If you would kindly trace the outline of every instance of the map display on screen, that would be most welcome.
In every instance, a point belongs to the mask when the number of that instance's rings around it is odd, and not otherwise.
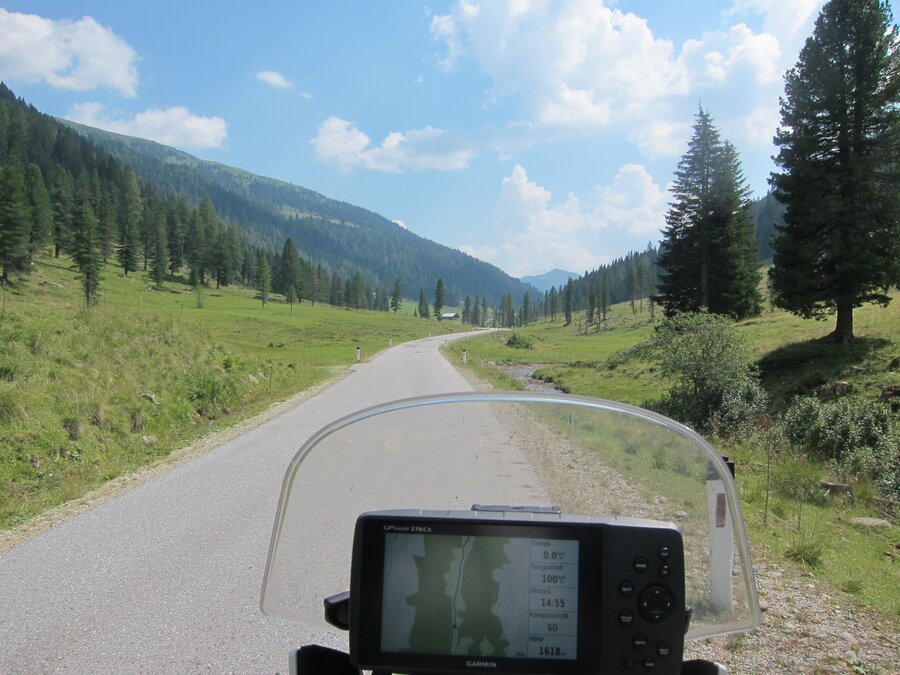
[[[458,655],[487,657],[577,659],[578,595],[578,540],[432,534],[385,533],[381,648],[382,652]]]

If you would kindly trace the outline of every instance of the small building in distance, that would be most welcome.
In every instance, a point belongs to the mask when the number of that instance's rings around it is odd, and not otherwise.
[[[460,315],[456,312],[451,312],[449,313],[443,313],[441,316],[441,320],[460,320]]]

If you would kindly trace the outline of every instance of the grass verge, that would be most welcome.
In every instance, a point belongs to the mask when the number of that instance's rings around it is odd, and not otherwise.
[[[331,377],[354,362],[358,346],[364,360],[393,343],[461,329],[460,325],[376,312],[346,310],[323,305],[270,303],[263,307],[251,290],[236,287],[204,288],[199,294],[176,278],[157,288],[141,273],[125,277],[111,266],[105,268],[99,306],[84,310],[79,282],[69,260],[41,257],[31,275],[0,289],[0,528],[10,528],[54,506],[77,497],[111,479],[155,461],[214,429],[228,426]]]

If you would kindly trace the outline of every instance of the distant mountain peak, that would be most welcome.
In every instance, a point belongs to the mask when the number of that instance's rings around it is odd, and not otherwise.
[[[532,285],[542,292],[547,292],[550,288],[565,285],[569,279],[576,279],[580,277],[580,274],[563,270],[555,267],[553,270],[540,275],[534,275],[521,277],[522,282]]]

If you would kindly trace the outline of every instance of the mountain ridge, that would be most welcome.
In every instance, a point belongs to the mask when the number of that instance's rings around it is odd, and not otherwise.
[[[287,237],[292,239],[301,255],[347,277],[358,272],[382,287],[392,287],[395,278],[400,278],[405,297],[417,299],[420,288],[430,296],[438,278],[444,279],[447,306],[459,305],[466,296],[486,297],[494,305],[508,292],[520,298],[527,290],[537,290],[493,265],[409,231],[384,216],[359,206],[330,198],[311,189],[228,165],[198,158],[185,152],[156,142],[115,133],[57,118],[59,122],[76,131],[131,168],[144,180],[168,194],[184,193],[193,203],[208,195],[221,218],[235,222],[256,241],[277,251]]]

